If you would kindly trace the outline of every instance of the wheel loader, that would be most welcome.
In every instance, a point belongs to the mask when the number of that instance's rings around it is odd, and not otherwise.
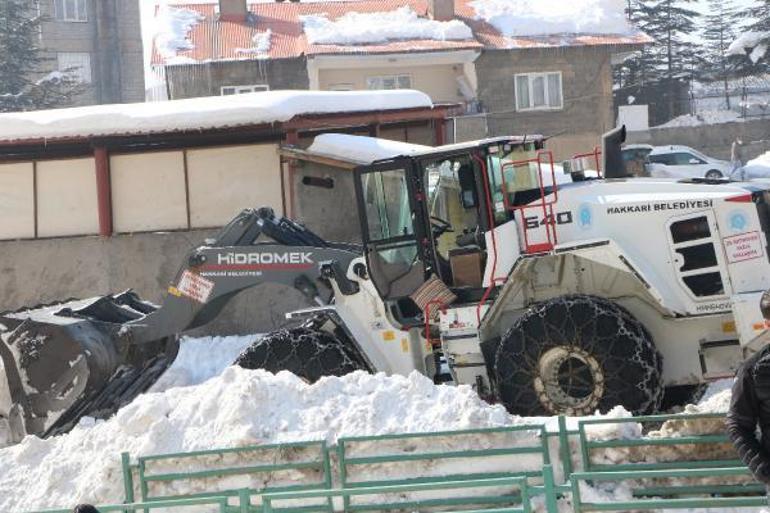
[[[106,417],[147,389],[175,359],[179,334],[210,322],[239,291],[271,281],[300,290],[316,306],[288,314],[295,327],[272,332],[240,355],[236,363],[245,367],[290,370],[310,381],[359,369],[390,374],[423,373],[438,382],[470,385],[485,399],[502,403],[511,412],[528,415],[587,414],[621,405],[637,414],[657,411],[665,397],[684,397],[706,381],[732,375],[745,356],[764,344],[767,328],[758,304],[762,292],[770,287],[770,259],[767,244],[770,227],[770,184],[701,180],[677,181],[626,176],[620,152],[624,129],[605,135],[602,151],[602,179],[577,171],[564,180],[540,136],[500,137],[395,155],[359,167],[353,172],[363,245],[329,243],[299,224],[265,209],[245,209],[213,238],[190,250],[159,308],[130,292],[6,313],[0,317],[0,350],[9,397],[0,408],[17,439],[25,434],[46,436],[67,431],[83,416]]]

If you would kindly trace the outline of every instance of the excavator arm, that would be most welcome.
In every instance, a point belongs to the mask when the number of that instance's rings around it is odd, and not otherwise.
[[[73,300],[0,315],[0,351],[5,379],[11,400],[11,405],[0,405],[0,417],[6,416],[14,441],[26,434],[47,436],[68,431],[84,417],[105,418],[146,390],[162,375],[177,356],[179,333],[204,325],[216,317],[230,300],[241,291],[265,283],[277,283],[296,288],[310,301],[320,305],[326,304],[333,298],[332,279],[343,294],[357,293],[357,284],[345,278],[352,259],[362,256],[362,249],[356,245],[328,243],[296,222],[275,215],[270,208],[244,210],[217,234],[189,252],[172,282],[161,307],[142,300],[132,291],[85,300]]]

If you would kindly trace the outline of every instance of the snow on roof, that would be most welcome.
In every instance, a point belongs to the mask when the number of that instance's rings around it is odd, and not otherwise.
[[[625,14],[626,5],[624,0],[551,0],[547,2],[540,0],[519,0],[515,2],[508,0],[475,0],[469,3],[476,13],[476,19],[483,20],[495,27],[501,34],[507,37],[564,34],[617,34],[628,35],[638,32],[629,22]]]
[[[427,0],[377,0],[297,2],[249,2],[249,9],[252,15],[249,22],[222,21],[216,14],[215,3],[203,0],[175,0],[174,6],[197,12],[203,19],[191,27],[186,38],[193,49],[179,51],[179,56],[168,61],[158,50],[152,52],[152,64],[188,64],[261,58],[280,59],[319,55],[356,54],[369,55],[464,51],[468,50],[559,47],[576,46],[639,46],[653,42],[648,36],[627,23],[623,15],[622,0],[554,0],[546,4],[541,0],[455,0],[455,21],[441,22],[430,19]],[[237,51],[252,46],[253,36],[272,30],[270,47],[266,52],[255,55]],[[506,33],[531,34],[510,36]],[[509,4],[524,8],[515,10]],[[364,20],[358,24],[350,20]]]
[[[370,12],[362,13],[351,11],[336,19],[332,20],[322,14],[300,16],[308,42],[312,44],[355,44],[378,43],[398,39],[426,39],[442,41],[447,40],[465,40],[474,38],[471,29],[460,20],[438,21],[420,16],[407,5],[391,11]]]
[[[744,33],[730,45],[727,51],[727,55],[736,55],[745,56],[747,53],[752,62],[756,63],[766,55],[770,41],[770,32],[754,32],[750,31]]]
[[[344,134],[323,134],[316,137],[307,151],[316,154],[341,160],[350,161],[362,164],[368,164],[378,160],[391,158],[399,156],[416,154],[430,149],[429,146],[420,145],[403,142],[363,136],[356,136]]]
[[[203,16],[193,10],[182,8],[174,8],[167,5],[160,5],[158,9],[154,24],[154,36],[155,46],[159,54],[167,60],[175,58],[178,52],[193,49],[193,45],[188,39],[188,34],[196,24],[203,20]]]
[[[690,127],[744,121],[738,113],[730,110],[721,110],[719,111],[702,111],[694,115],[688,114],[676,117],[663,124],[654,128]]]
[[[317,91],[275,91],[226,96],[188,99],[164,102],[104,105],[30,112],[0,114],[0,140],[12,141],[155,133],[212,129],[283,122],[300,115],[391,110],[417,108],[432,108],[433,104],[427,94],[412,90],[388,91],[347,91],[343,92]]]

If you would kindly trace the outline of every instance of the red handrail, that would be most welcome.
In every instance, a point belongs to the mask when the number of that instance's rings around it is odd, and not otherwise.
[[[480,326],[481,318],[481,309],[488,299],[492,291],[495,287],[498,282],[502,284],[507,281],[507,277],[501,278],[497,278],[493,277],[490,281],[490,286],[486,289],[484,294],[477,305],[477,322]]]
[[[596,164],[596,170],[600,179],[602,176],[602,174],[600,157],[602,153],[601,149],[597,145],[592,152],[580,154],[573,155],[571,159],[573,160],[578,159],[589,157],[594,157]]]
[[[525,253],[537,253],[552,250],[557,243],[556,223],[554,217],[553,207],[558,201],[558,188],[556,177],[553,154],[549,151],[539,151],[534,158],[521,160],[503,164],[501,168],[501,185],[504,203],[507,210],[514,212],[518,210],[521,214],[522,231],[524,238],[524,247]],[[513,173],[517,172],[515,167],[536,163],[538,168],[537,172],[538,184],[540,191],[540,201],[534,204],[515,206],[510,205],[505,177],[505,168],[513,168]],[[530,244],[526,222],[525,211],[533,208],[542,208],[545,225],[547,242],[539,244]],[[551,168],[552,188],[552,196],[549,200],[546,196],[542,167],[543,156],[547,156]]]

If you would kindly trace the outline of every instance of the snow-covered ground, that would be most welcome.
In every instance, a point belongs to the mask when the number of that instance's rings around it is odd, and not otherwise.
[[[717,110],[715,111],[702,111],[695,115],[689,114],[680,116],[673,119],[664,124],[658,126],[655,128],[690,127],[742,121],[738,113],[730,110]]]
[[[328,377],[311,386],[288,372],[273,374],[227,366],[237,354],[259,338],[255,335],[243,337],[213,337],[183,340],[179,357],[163,379],[108,421],[85,420],[69,434],[43,440],[30,436],[20,444],[0,450],[0,467],[14,471],[0,473],[0,508],[6,511],[23,511],[71,504],[79,501],[106,503],[123,500],[123,492],[119,454],[125,450],[137,455],[276,442],[324,439],[333,444],[341,436],[430,431],[545,423],[551,431],[557,429],[555,418],[526,418],[509,415],[502,406],[485,403],[468,387],[438,386],[416,372],[407,377],[353,373],[342,378]],[[687,407],[689,412],[724,411],[729,401],[729,380],[714,384],[701,404]],[[637,422],[592,428],[587,434],[593,439],[639,438],[643,429]],[[376,471],[400,475],[406,472],[426,475],[443,471],[433,462],[410,462],[407,467],[380,468]],[[666,423],[660,431],[667,435],[720,429],[720,425],[679,425]],[[585,487],[586,497],[622,498],[628,491],[624,487],[596,490]],[[611,460],[633,460],[638,454],[621,450],[602,455]],[[505,442],[530,444],[535,432],[525,430]],[[511,464],[529,470],[538,461],[519,457]],[[611,418],[628,417],[626,410],[618,407],[605,416]],[[477,447],[494,442],[476,436],[468,447]],[[174,492],[195,492],[195,484],[188,484]],[[569,419],[569,426],[574,428],[578,419]],[[655,455],[662,459],[672,455]]]

